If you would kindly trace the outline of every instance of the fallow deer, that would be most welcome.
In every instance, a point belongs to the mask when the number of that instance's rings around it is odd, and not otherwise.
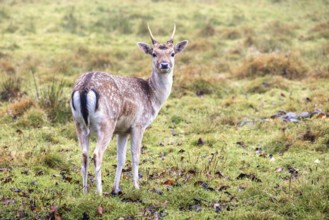
[[[117,163],[115,179],[112,193],[117,194],[120,190],[119,186],[121,173],[125,164],[126,156],[126,147],[128,136],[131,135],[131,147],[132,163],[133,183],[135,188],[139,190],[138,177],[138,169],[140,158],[141,144],[143,136],[145,130],[157,116],[162,106],[170,95],[173,82],[173,72],[175,55],[183,50],[188,44],[187,40],[182,41],[174,45],[173,39],[176,27],[175,25],[173,32],[169,40],[163,44],[158,42],[154,37],[149,27],[148,28],[152,43],[152,46],[141,42],[137,44],[142,51],[152,57],[152,72],[150,77],[146,80],[133,77],[116,76],[101,72],[88,72],[82,75],[77,81],[72,92],[70,104],[76,128],[78,138],[82,151],[82,162],[83,192],[87,193],[87,177],[89,138],[91,131],[96,132],[97,138],[96,147],[93,154],[93,158],[97,188],[97,192],[102,196],[101,166],[104,153],[113,135],[117,133]]]

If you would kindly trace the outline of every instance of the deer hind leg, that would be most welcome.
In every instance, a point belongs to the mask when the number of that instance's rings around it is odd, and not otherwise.
[[[112,190],[112,194],[116,194],[120,192],[120,179],[123,167],[124,167],[126,159],[126,147],[128,138],[128,134],[120,134],[118,135],[117,144],[117,165],[115,178],[114,185]]]
[[[138,179],[139,177],[139,173],[138,171],[140,159],[141,145],[142,140],[144,132],[145,129],[141,127],[136,127],[132,129],[131,136],[131,147],[132,163],[133,181],[134,187],[137,189],[139,189]]]
[[[101,196],[102,194],[101,165],[102,163],[103,155],[108,145],[111,140],[115,126],[115,123],[109,122],[101,122],[97,131],[97,137],[98,135],[96,147],[94,151],[93,158],[95,171],[96,181],[97,191]]]
[[[77,134],[82,152],[82,164],[81,169],[83,180],[83,192],[86,193],[87,193],[88,189],[87,178],[88,180],[88,158],[89,140],[89,133],[88,129],[84,127],[81,123],[76,122],[76,126]]]

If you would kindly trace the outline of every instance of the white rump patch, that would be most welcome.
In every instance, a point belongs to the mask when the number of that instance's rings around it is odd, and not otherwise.
[[[99,122],[103,121],[103,115],[99,108],[96,112],[96,105],[97,97],[94,91],[92,90],[90,90],[87,95],[87,103],[89,122],[92,130],[97,131]]]
[[[97,100],[95,92],[92,90],[90,90],[87,94],[87,108],[90,116],[94,114],[95,113],[96,103]]]
[[[82,118],[81,109],[80,95],[78,91],[75,91],[73,95],[73,97],[71,101],[71,108],[73,116],[75,119]],[[74,104],[75,110],[73,107]]]

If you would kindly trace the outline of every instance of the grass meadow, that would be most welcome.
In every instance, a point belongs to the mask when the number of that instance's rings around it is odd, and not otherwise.
[[[0,219],[230,219],[329,219],[329,213],[329,48],[329,0],[252,0],[248,1],[182,0],[161,1],[155,0],[125,1],[103,0],[92,1],[74,0],[0,0]],[[114,179],[116,162],[116,137],[111,143],[104,156],[102,170],[104,196],[96,195],[93,166],[89,166],[89,193],[82,194],[81,155],[69,106],[71,90],[79,75],[88,71],[102,71],[117,75],[136,76],[146,79],[151,73],[151,58],[140,51],[136,44],[141,41],[151,43],[147,30],[148,23],[155,37],[162,43],[170,37],[174,22],[177,27],[175,42],[187,39],[189,44],[185,51],[177,56],[172,94],[144,136],[140,169],[140,190],[132,189],[130,153],[123,173],[121,185],[123,193],[117,197],[110,194]],[[93,138],[90,151],[96,145]]]

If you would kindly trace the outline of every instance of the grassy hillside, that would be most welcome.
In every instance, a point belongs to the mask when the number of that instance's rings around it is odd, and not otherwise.
[[[329,127],[329,1],[286,0],[182,1],[113,1],[99,0],[95,1],[33,0],[1,0],[0,8],[0,219],[228,219],[326,219],[329,215],[328,203],[329,191],[328,171]],[[115,173],[116,157],[115,140],[110,143],[103,162],[103,197],[96,196],[93,167],[89,166],[90,188],[88,195],[82,194],[82,178],[80,172],[81,156],[69,107],[71,89],[79,75],[87,71],[103,71],[113,74],[147,78],[151,70],[151,59],[139,50],[136,43],[140,41],[150,43],[147,24],[151,26],[153,33],[159,41],[166,41],[175,22],[177,26],[175,41],[187,39],[190,43],[185,51],[176,58],[174,88],[171,96],[144,137],[140,170],[141,191],[132,189],[130,154],[122,178],[122,196],[110,196]],[[96,144],[93,138],[91,149]]]

